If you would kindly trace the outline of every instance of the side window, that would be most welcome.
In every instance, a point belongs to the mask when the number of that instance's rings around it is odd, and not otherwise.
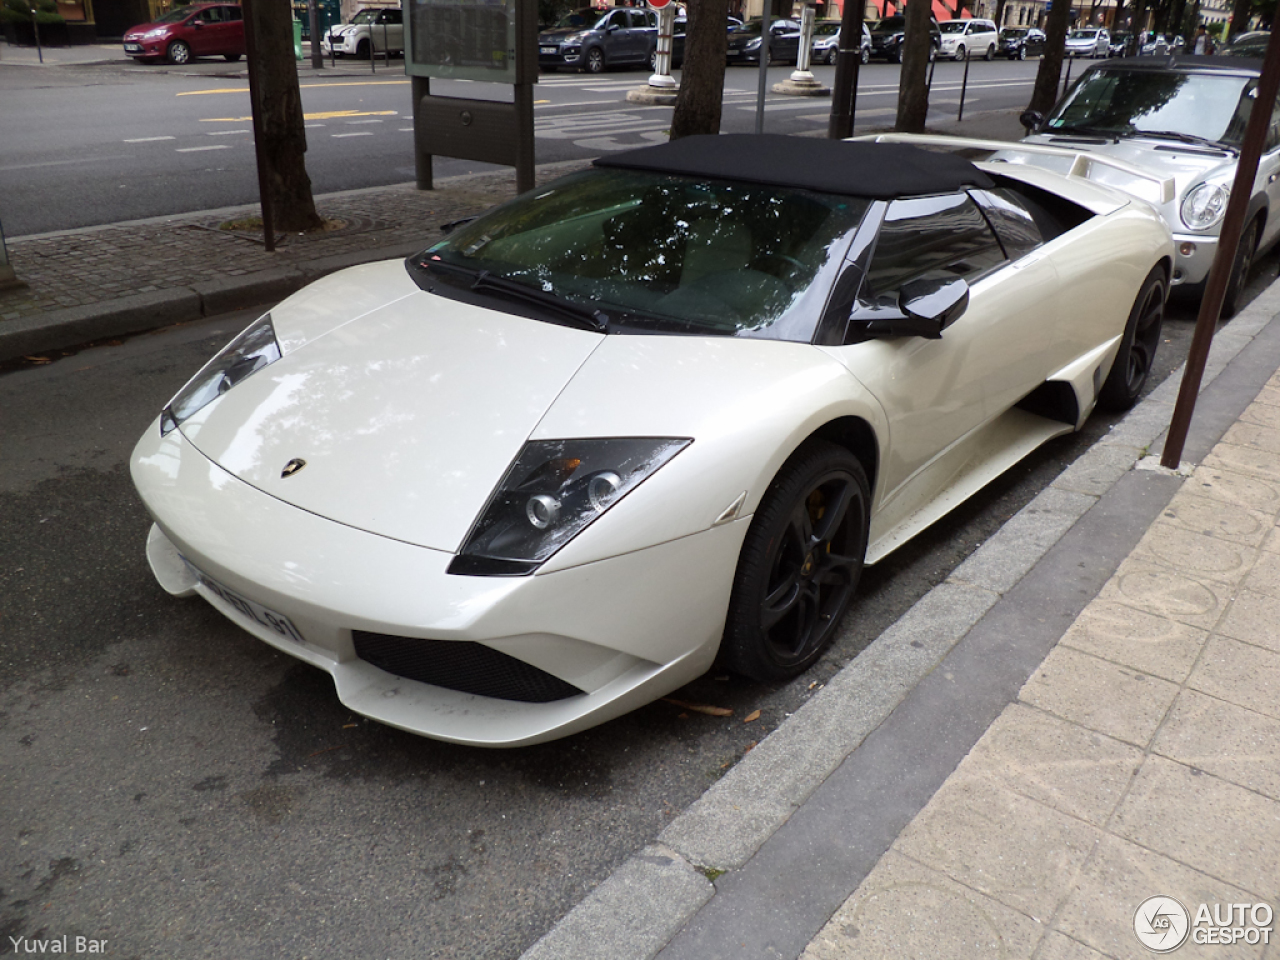
[[[1280,145],[1280,98],[1278,98],[1272,109],[1271,117],[1264,146],[1264,152],[1270,152],[1276,150]]]
[[[903,285],[914,280],[931,277],[959,277],[971,281],[1004,262],[1005,256],[999,242],[976,204],[966,193],[895,201],[888,209],[866,276],[868,290],[862,299],[871,300],[894,296]]]
[[[605,28],[613,28],[626,29],[628,25],[627,22],[627,15],[626,11],[615,11],[610,17]]]
[[[225,19],[229,21],[238,21],[242,20],[242,9],[238,6],[224,7]]]
[[[971,194],[981,206],[1010,260],[1020,259],[1043,243],[1043,236],[1024,200],[1015,192],[1007,188],[998,187],[990,191],[974,190]]]

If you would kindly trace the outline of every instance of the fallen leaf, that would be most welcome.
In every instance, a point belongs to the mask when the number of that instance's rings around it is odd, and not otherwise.
[[[350,724],[343,725],[342,729],[348,729],[355,728],[359,725],[356,723],[348,723]]]
[[[305,759],[309,759],[326,753],[341,749],[342,745],[338,745],[316,751],[306,756]]]
[[[664,701],[685,709],[711,716],[722,717],[727,717],[732,716],[733,712],[731,709],[701,704],[697,704],[679,700],[672,698],[663,698]]]
[[[40,356],[24,356],[23,359],[29,362],[40,364],[46,364],[51,362],[48,357]]]
[[[743,719],[743,723],[749,723],[758,719],[761,715],[761,711],[757,708]]]

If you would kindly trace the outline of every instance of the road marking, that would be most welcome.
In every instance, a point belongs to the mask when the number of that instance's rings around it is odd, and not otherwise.
[[[356,120],[348,121],[348,125],[378,124],[383,123],[383,121],[379,119],[371,119],[367,120]]]
[[[252,131],[248,129],[236,129],[234,130],[213,131],[205,133],[208,136],[221,136],[245,134],[251,133]]]
[[[364,111],[347,110],[304,114],[304,120],[344,119],[355,117],[390,116],[397,116],[399,112],[394,110],[372,111]],[[251,121],[253,116],[244,116],[240,117],[206,118],[200,118],[200,122],[230,122],[234,123]]]
[[[332,134],[330,138],[343,138],[367,136],[373,136],[372,132],[365,131],[361,132],[343,133]]]
[[[230,145],[221,144],[215,145],[199,147],[180,148],[176,148],[176,152],[197,152],[227,149],[232,149]]]
[[[535,126],[535,137],[560,140],[575,140],[580,137],[607,132],[638,132],[642,130],[656,130],[669,128],[671,119],[655,117],[651,119],[637,116],[633,113],[615,112],[606,114],[578,115],[545,119]]]
[[[331,82],[299,85],[299,89],[310,89],[331,87],[379,85],[408,85],[412,81],[407,80],[381,80],[342,82]],[[179,97],[197,95],[211,95],[249,93],[249,87],[242,88],[222,88],[179,92],[174,95]]]
[[[104,157],[89,157],[5,166],[0,166],[0,171],[22,170],[81,163],[97,163],[119,159],[136,160],[135,155],[113,155]]]
[[[173,136],[158,136],[154,137],[150,137],[130,139],[123,140],[124,143],[137,143],[163,141],[169,141],[177,138]]]

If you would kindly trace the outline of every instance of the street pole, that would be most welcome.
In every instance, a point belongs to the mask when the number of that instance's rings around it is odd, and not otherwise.
[[[257,52],[257,33],[259,24],[254,13],[254,5],[258,0],[242,0],[242,11],[245,29],[247,67],[256,158],[264,236],[264,245],[267,252],[275,252],[274,222],[269,186],[270,180],[268,161],[261,146],[265,139],[262,121],[261,88],[258,75],[259,63]]]
[[[324,69],[323,54],[319,33],[319,16],[317,0],[307,0],[311,49],[311,64],[313,69]]]
[[[35,0],[31,0],[32,23],[35,43],[37,49],[39,62],[43,65],[43,54],[37,18],[37,13]]]
[[[1206,284],[1182,380],[1161,459],[1161,465],[1172,470],[1179,466],[1212,341],[1235,260],[1263,146],[1280,86],[1280,31],[1273,30],[1269,40],[1262,74],[1253,101],[1217,249]]]
[[[755,123],[755,134],[763,133],[764,123],[764,108],[767,89],[767,70],[770,58],[769,47],[772,0],[765,0],[762,10],[761,44],[759,50],[760,59],[756,118]]]
[[[839,35],[836,72],[833,88],[833,101],[828,133],[830,139],[844,139],[852,136],[856,110],[857,89],[862,51],[864,12],[864,0],[845,0],[843,9]]]

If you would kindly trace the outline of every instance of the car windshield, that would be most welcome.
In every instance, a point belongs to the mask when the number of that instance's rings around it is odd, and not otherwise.
[[[897,16],[880,19],[872,28],[875,32],[900,32],[904,30],[905,18]]]
[[[375,23],[378,11],[374,10],[362,10],[355,15],[350,22],[353,24],[368,24]]]
[[[965,21],[957,20],[944,22],[939,24],[939,30],[944,34],[963,33],[966,25]]]
[[[555,24],[555,28],[565,28],[582,29],[593,25],[600,17],[600,12],[590,8],[583,8],[563,15]]]
[[[1027,28],[1005,28],[1001,30],[999,35],[1001,39],[1018,39],[1026,35],[1028,31]]]
[[[1073,30],[1068,34],[1068,39],[1087,40],[1096,39],[1097,31],[1093,30]]]
[[[1123,136],[1150,133],[1174,133],[1237,146],[1242,140],[1256,83],[1256,77],[1175,71],[1103,69],[1090,72],[1073,88],[1047,122],[1048,129],[1065,130],[1083,127],[1093,131]]]
[[[163,16],[152,21],[157,24],[169,24],[181,22],[189,17],[193,12],[192,8],[188,6],[184,6],[172,10]]]
[[[773,186],[676,176],[628,169],[595,168],[566,178],[543,190],[526,194],[465,225],[410,261],[419,284],[438,288],[439,282],[529,304],[563,308],[532,315],[557,322],[571,309],[595,329],[627,333],[679,333],[810,341],[823,307],[829,285],[814,283],[824,265],[838,265],[869,203],[864,199]]]
[[[814,36],[830,36],[838,34],[841,26],[839,22],[832,22],[830,23],[821,23],[814,26]]]

